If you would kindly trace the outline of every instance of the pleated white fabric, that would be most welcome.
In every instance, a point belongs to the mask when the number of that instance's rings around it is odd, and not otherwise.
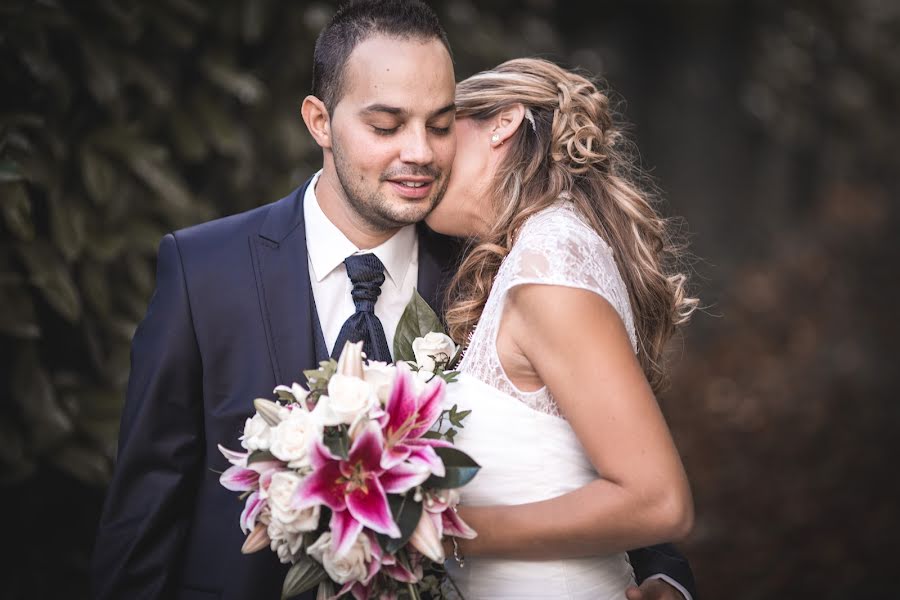
[[[476,478],[461,490],[463,505],[513,505],[549,499],[574,490],[599,477],[570,426],[564,419],[537,410],[466,373],[462,373],[457,381],[447,387],[446,406],[458,405],[460,410],[472,410],[456,438],[456,445],[475,459],[482,467]],[[468,557],[462,569],[449,559],[446,568],[467,600],[496,599],[562,598],[576,600],[625,600],[624,591],[635,579],[626,553],[607,556],[549,561],[502,560]]]

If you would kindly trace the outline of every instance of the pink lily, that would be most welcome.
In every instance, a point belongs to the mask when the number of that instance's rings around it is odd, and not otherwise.
[[[458,489],[448,490],[430,490],[426,491],[423,514],[422,518],[429,517],[438,539],[449,536],[467,539],[474,539],[477,535],[476,531],[461,519],[455,508],[460,499]]]
[[[422,483],[429,475],[429,471],[419,466],[404,462],[387,469],[383,467],[384,440],[381,429],[375,422],[369,422],[362,428],[351,446],[347,460],[335,455],[320,441],[314,443],[310,457],[314,471],[298,486],[293,506],[300,509],[320,504],[328,506],[332,512],[330,524],[336,554],[341,555],[349,550],[365,527],[393,538],[399,538],[402,534],[393,519],[387,500],[388,493],[402,493]]]
[[[254,529],[258,517],[261,512],[267,505],[267,501],[260,497],[259,491],[254,491],[247,499],[240,518],[240,525],[243,532],[248,533]]]
[[[416,395],[411,372],[407,364],[400,362],[397,367],[397,373],[392,390],[385,407],[385,413],[379,420],[382,427],[385,440],[385,451],[381,460],[382,467],[387,469],[406,461],[426,467],[436,476],[442,477],[446,474],[443,463],[434,451],[433,447],[447,447],[453,445],[442,440],[432,439],[422,437],[433,425],[441,413],[441,402],[445,389],[445,383],[442,378],[436,377],[430,381],[420,395]]]
[[[258,461],[248,464],[247,460],[250,452],[239,452],[231,450],[219,445],[219,450],[232,466],[222,473],[220,477],[220,483],[227,489],[240,492],[258,489],[260,475],[275,469],[283,468],[283,464],[279,461]]]

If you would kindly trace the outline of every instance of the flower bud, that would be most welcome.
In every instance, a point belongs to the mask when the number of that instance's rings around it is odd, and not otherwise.
[[[337,367],[337,373],[348,376],[355,377],[362,379],[364,377],[362,357],[362,349],[363,343],[362,341],[354,343],[347,341],[339,357]]]
[[[436,563],[442,563],[445,559],[443,548],[439,534],[428,512],[423,510],[418,524],[409,541],[412,546],[422,554]]]
[[[261,398],[254,399],[254,406],[257,412],[265,421],[269,426],[274,427],[281,421],[282,417],[281,406],[274,402],[273,401]]]
[[[270,542],[270,539],[267,532],[267,526],[263,523],[257,523],[255,527],[245,540],[245,541],[240,551],[244,554],[251,554],[269,546]]]

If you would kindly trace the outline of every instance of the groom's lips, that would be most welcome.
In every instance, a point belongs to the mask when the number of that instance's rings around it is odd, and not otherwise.
[[[399,196],[409,199],[421,199],[426,197],[431,193],[435,179],[427,177],[406,177],[396,179],[388,180],[388,182]],[[411,183],[422,184],[418,187],[411,187],[404,183]]]

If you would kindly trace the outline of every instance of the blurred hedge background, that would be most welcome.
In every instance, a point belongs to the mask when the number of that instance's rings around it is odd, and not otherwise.
[[[611,2],[448,0],[434,3],[449,33],[460,78],[514,56],[541,55],[592,70],[619,91],[643,159],[667,194],[671,213],[686,216],[692,235],[697,288],[707,307],[673,348],[673,385],[661,399],[693,482],[698,515],[696,530],[683,546],[694,566],[703,599],[895,597],[898,584],[889,582],[900,523],[896,458],[900,405],[897,401],[898,177],[900,170],[900,3],[889,0],[675,0]],[[3,92],[0,102],[0,428],[5,545],[14,557],[2,561],[5,598],[86,597],[86,570],[106,482],[110,475],[133,333],[153,288],[157,242],[167,231],[278,199],[317,168],[321,160],[297,113],[307,91],[313,39],[335,8],[333,3],[265,0],[95,0],[2,1],[0,39]]]

